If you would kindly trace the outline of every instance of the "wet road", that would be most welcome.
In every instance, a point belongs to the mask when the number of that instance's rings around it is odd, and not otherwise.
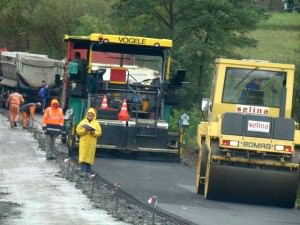
[[[264,206],[222,202],[206,200],[200,195],[195,194],[194,190],[195,188],[194,182],[195,170],[180,163],[173,163],[133,160],[102,158],[97,158],[93,169],[102,177],[112,183],[116,182],[120,182],[122,189],[141,200],[145,202],[153,195],[158,196],[158,207],[171,213],[185,218],[196,224],[203,225],[218,225],[222,224],[231,225],[269,225],[273,224],[280,225],[300,225],[300,210]]]
[[[75,188],[75,184],[68,181],[58,175],[59,169],[57,164],[53,161],[45,161],[45,152],[40,149],[37,142],[29,132],[18,127],[13,129],[9,128],[9,124],[6,117],[0,114],[0,210],[0,224],[3,225],[90,225],[125,225],[125,223],[116,220],[106,213],[106,211],[94,208],[89,200],[80,190]],[[10,213],[8,217],[1,217],[8,210],[1,208],[1,202],[8,202],[20,204],[16,209],[20,213]]]

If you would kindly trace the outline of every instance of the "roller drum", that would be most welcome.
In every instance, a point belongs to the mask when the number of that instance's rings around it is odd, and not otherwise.
[[[294,172],[269,170],[262,169],[227,166],[215,164],[211,164],[209,174],[209,179],[207,185],[206,198],[211,199],[251,203],[258,204],[271,205],[290,208],[294,207],[297,194],[297,189],[299,184],[298,173]]]

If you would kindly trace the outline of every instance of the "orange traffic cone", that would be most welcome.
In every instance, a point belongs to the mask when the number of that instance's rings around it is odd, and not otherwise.
[[[122,106],[120,111],[118,115],[118,119],[122,121],[128,121],[129,119],[129,114],[127,108],[127,103],[125,98],[122,103]]]
[[[100,109],[108,109],[108,102],[107,97],[108,96],[104,95]]]

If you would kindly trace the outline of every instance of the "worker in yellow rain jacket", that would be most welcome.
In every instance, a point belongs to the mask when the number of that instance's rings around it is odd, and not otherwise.
[[[81,172],[80,175],[83,176],[87,175],[92,172],[91,171],[91,166],[94,162],[96,149],[97,139],[102,133],[101,127],[99,123],[96,119],[96,113],[94,109],[90,108],[87,113],[85,118],[79,123],[76,129],[76,133],[78,134],[80,138],[79,149],[79,160]]]

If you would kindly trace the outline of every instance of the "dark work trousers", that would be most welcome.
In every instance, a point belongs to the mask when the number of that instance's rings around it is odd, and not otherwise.
[[[50,134],[45,134],[45,145],[46,155],[46,159],[52,159],[56,158],[55,151],[55,143],[56,135]]]
[[[91,165],[88,163],[83,162],[80,164],[81,170],[81,172],[84,172],[91,173]]]

